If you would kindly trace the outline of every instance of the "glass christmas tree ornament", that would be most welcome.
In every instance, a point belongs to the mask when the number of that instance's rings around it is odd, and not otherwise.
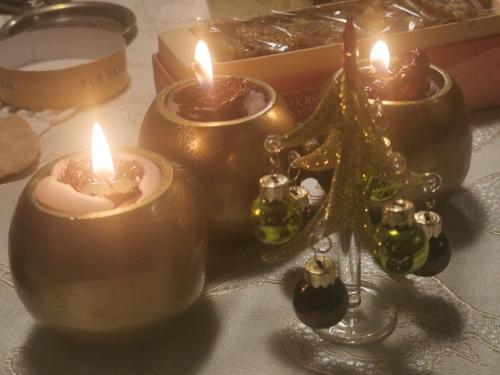
[[[260,195],[253,201],[250,214],[253,231],[258,240],[268,245],[278,245],[283,244],[293,239],[302,227],[303,219],[303,212],[298,202],[290,193],[289,180],[286,176],[279,174],[273,174],[262,177],[259,182],[260,186]]]
[[[406,274],[414,272],[421,268],[425,263],[427,259],[429,251],[429,242],[424,231],[414,220],[414,215],[415,211],[413,203],[409,201],[401,199],[397,200],[384,206],[381,223],[377,225],[374,235],[374,246],[372,253],[375,259],[386,272],[392,274]]]
[[[415,214],[415,222],[421,226],[427,236],[429,243],[429,253],[426,263],[421,268],[414,272],[415,275],[428,277],[437,275],[443,271],[449,264],[451,257],[451,248],[447,236],[442,231],[442,219],[437,213],[430,211],[420,211]]]
[[[336,268],[332,258],[325,256],[315,256],[309,259],[305,265],[305,269],[304,276],[296,285],[293,296],[293,304],[295,313],[301,322],[314,329],[327,328],[335,325],[345,316],[348,306],[348,295],[345,287],[341,280],[336,277]]]

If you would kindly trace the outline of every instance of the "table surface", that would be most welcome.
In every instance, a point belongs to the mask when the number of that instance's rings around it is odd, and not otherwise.
[[[244,245],[223,249],[212,249],[208,266],[208,283],[201,302],[159,341],[130,347],[102,348],[65,342],[36,327],[15,293],[8,265],[8,230],[17,199],[28,178],[0,184],[0,363],[0,374],[18,375],[129,374],[305,374],[315,372],[327,374],[500,374],[500,285],[498,277],[500,266],[499,238],[500,234],[500,109],[490,109],[472,115],[474,126],[474,146],[471,168],[463,187],[439,207],[446,223],[444,227],[453,247],[453,256],[449,267],[437,278],[410,278],[410,282],[398,284],[388,279],[366,256],[363,260],[365,277],[389,291],[400,313],[396,331],[388,338],[376,344],[355,348],[325,343],[295,319],[291,305],[290,292],[307,254],[302,254],[284,263],[273,265],[262,265],[253,246]],[[208,17],[209,6],[202,0],[125,0],[116,2],[129,7],[138,17],[139,35],[127,49],[130,79],[129,88],[117,98],[94,109],[78,111],[32,113],[20,110],[40,136],[42,164],[57,157],[88,146],[93,122],[96,117],[100,118],[112,146],[135,145],[143,115],[155,95],[150,57],[157,50],[156,35],[160,31],[190,22],[198,16]],[[254,1],[259,6],[296,6],[309,1]],[[248,11],[227,0],[209,1],[211,11],[219,11],[221,4],[233,4],[233,10]]]

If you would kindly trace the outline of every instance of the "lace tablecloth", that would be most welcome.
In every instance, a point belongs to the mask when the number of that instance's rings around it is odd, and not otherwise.
[[[307,253],[278,265],[265,265],[260,262],[260,251],[251,244],[211,250],[208,268],[208,284],[201,302],[191,311],[161,340],[129,347],[105,348],[65,342],[36,327],[15,293],[9,271],[7,245],[8,229],[17,198],[28,178],[0,185],[0,363],[0,374],[19,375],[48,375],[217,374],[304,374],[312,372],[343,375],[366,374],[500,374],[500,250],[500,108],[473,114],[474,130],[474,151],[471,169],[462,189],[440,206],[445,222],[445,229],[453,246],[453,257],[449,268],[437,278],[411,278],[403,284],[391,281],[366,257],[364,261],[365,279],[385,287],[398,307],[399,323],[395,333],[382,342],[356,349],[322,342],[315,334],[296,320],[291,306],[290,293]],[[130,87],[115,100],[92,110],[36,113],[22,112],[40,136],[43,163],[65,154],[88,146],[93,121],[98,118],[104,126],[112,145],[135,145],[143,115],[154,96],[150,57],[156,50],[156,36],[159,31],[188,22],[198,16],[207,17],[207,5],[201,0],[125,0],[116,2],[130,7],[138,17],[139,35],[128,48]]]

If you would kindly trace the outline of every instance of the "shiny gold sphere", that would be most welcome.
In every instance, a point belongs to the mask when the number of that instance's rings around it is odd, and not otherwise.
[[[201,295],[205,277],[204,265],[206,244],[205,227],[193,178],[186,170],[149,151],[136,148],[124,148],[117,151],[146,157],[157,165],[162,175],[160,185],[154,193],[132,204],[111,210],[81,215],[72,215],[53,210],[41,205],[34,196],[34,190],[39,181],[49,174],[56,161],[41,168],[30,180],[20,196],[10,228],[9,243],[10,263],[17,293],[35,320],[43,326],[84,338],[130,337],[154,330],[189,307]]]
[[[439,174],[442,179],[440,194],[460,187],[469,170],[472,150],[472,130],[468,112],[464,103],[463,96],[456,82],[449,76],[447,72],[436,66],[431,65],[431,78],[439,88],[435,94],[423,99],[403,101],[382,101],[383,109],[383,115],[386,116],[387,124],[386,136],[391,140],[393,150],[401,153],[406,157],[409,169],[415,172],[434,172]],[[336,72],[336,78],[340,77],[342,70]],[[411,193],[418,199],[416,191]],[[413,190],[422,191],[421,187]]]
[[[206,212],[208,221],[209,237],[217,242],[230,241],[240,241],[251,237],[251,228],[249,212],[252,201],[258,194],[258,179],[270,171],[269,157],[264,148],[264,140],[268,134],[285,134],[295,127],[295,121],[283,101],[270,86],[263,82],[252,78],[243,77],[262,89],[268,103],[264,109],[253,115],[233,120],[223,121],[200,122],[188,120],[167,109],[166,105],[171,94],[183,87],[194,84],[193,80],[177,82],[168,87],[157,96],[147,111],[140,133],[139,145],[159,153],[188,167],[200,179],[205,191],[203,197],[206,203]],[[228,77],[218,75],[215,79],[223,79]]]

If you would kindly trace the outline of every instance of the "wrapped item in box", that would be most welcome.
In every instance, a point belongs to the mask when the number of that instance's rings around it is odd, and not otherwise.
[[[386,41],[393,55],[397,56],[413,48],[424,48],[428,54],[431,62],[444,68],[457,80],[463,91],[469,109],[478,109],[500,103],[500,98],[494,94],[500,83],[500,73],[495,68],[500,62],[500,0],[445,0],[441,1],[415,0],[342,0],[320,6],[284,12],[273,12],[268,15],[241,20],[232,20],[214,24],[199,22],[194,27],[164,31],[159,36],[159,52],[152,57],[157,91],[173,81],[193,76],[190,69],[196,42],[202,38],[208,43],[213,57],[215,73],[253,76],[269,83],[283,96],[299,120],[306,118],[315,106],[319,89],[325,81],[341,64],[341,36],[346,17],[354,16],[360,40],[358,44],[361,57],[367,57],[375,40],[382,39]]]

